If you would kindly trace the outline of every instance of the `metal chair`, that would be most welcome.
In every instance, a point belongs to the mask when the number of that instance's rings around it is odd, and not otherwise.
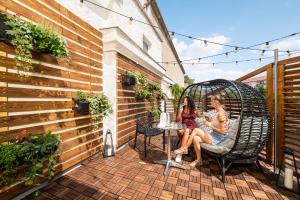
[[[156,136],[162,133],[163,135],[163,150],[165,150],[165,134],[164,130],[154,127],[153,124],[154,123],[153,118],[149,112],[146,116],[138,118],[137,120],[136,129],[135,140],[134,144],[134,148],[136,148],[137,138],[139,134],[145,135],[144,136],[144,152],[146,158],[147,156],[147,136],[149,139],[149,145],[150,143],[150,139],[152,136]]]

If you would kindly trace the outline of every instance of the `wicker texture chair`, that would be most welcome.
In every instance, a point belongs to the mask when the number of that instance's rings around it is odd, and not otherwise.
[[[265,99],[257,90],[250,86],[241,82],[224,80],[224,79],[213,80],[190,85],[184,91],[181,96],[179,103],[179,106],[185,96],[190,96],[194,100],[196,107],[203,111],[207,111],[211,109],[210,100],[209,95],[219,94],[223,96],[225,101],[225,109],[228,113],[230,119],[236,119],[238,123],[235,139],[233,141],[229,149],[222,151],[212,151],[213,145],[201,144],[201,148],[203,152],[216,159],[221,169],[222,181],[224,181],[225,174],[233,162],[234,163],[250,163],[255,162],[261,170],[258,160],[258,156],[266,144],[270,134],[272,125],[269,117]]]

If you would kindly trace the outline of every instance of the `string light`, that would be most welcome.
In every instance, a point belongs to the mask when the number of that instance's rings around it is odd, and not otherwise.
[[[236,65],[238,65],[238,61],[236,61]]]
[[[287,53],[289,57],[291,56],[291,52],[288,50],[287,49]]]
[[[199,64],[201,60],[201,59],[200,57],[198,60]]]
[[[213,63],[213,66],[215,66],[215,63]]]
[[[264,56],[265,50],[262,50],[261,55],[262,56]]]
[[[204,40],[204,46],[207,47],[208,45],[208,44],[207,40]]]
[[[259,62],[261,63],[262,59],[263,58],[259,58]]]
[[[237,53],[239,48],[240,47],[235,47],[235,53]]]
[[[269,49],[269,42],[267,42],[265,44],[267,49],[268,47]]]
[[[203,41],[206,47],[208,43],[234,48],[236,52],[236,50],[249,50],[264,51],[262,52],[269,51],[274,51],[272,50],[264,50],[256,48],[252,48],[268,43],[266,42],[265,42],[246,47],[241,47],[228,44],[226,44],[205,40],[201,39],[193,36],[180,33],[173,31],[170,32],[179,36],[185,37],[190,39]],[[81,3],[86,2],[101,8],[129,19],[129,20],[133,21],[133,20],[139,23],[147,25],[157,29],[162,30],[162,28],[158,26],[153,25],[144,21],[131,17],[119,12],[113,10],[96,3],[89,0],[80,0]],[[268,41],[269,45],[272,42],[295,36],[300,34],[300,32],[297,32],[271,40]],[[214,55],[203,57],[201,58],[208,58],[215,57],[220,55],[224,55],[226,53],[220,53]],[[194,59],[184,60],[185,61],[189,61],[199,59],[197,58],[192,58]],[[300,51],[298,50],[288,50],[291,52]],[[235,51],[228,51],[227,53],[230,53]],[[170,62],[178,62],[176,61],[167,61]],[[281,52],[288,52],[286,51],[278,51]],[[159,62],[162,63],[164,62]]]
[[[229,53],[227,52],[225,54],[227,59],[229,57]]]

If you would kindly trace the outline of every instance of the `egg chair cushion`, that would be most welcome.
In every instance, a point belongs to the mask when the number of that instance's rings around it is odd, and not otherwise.
[[[201,143],[201,148],[217,154],[221,154],[229,152],[233,146],[235,141],[236,136],[238,131],[239,125],[239,117],[236,119],[229,119],[228,130],[228,137],[218,145],[213,145],[205,143]]]

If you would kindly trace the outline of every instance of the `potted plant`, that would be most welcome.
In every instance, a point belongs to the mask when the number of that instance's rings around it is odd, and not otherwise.
[[[58,147],[61,142],[58,134],[53,134],[50,132],[44,134],[40,134],[36,136],[32,136],[28,135],[26,130],[22,130],[21,133],[16,136],[15,139],[7,143],[0,144],[0,185],[2,186],[10,184],[21,181],[25,183],[25,185],[31,185],[34,183],[34,179],[38,176],[43,176],[43,171],[44,163],[47,162],[48,174],[48,178],[52,178],[54,175],[56,159],[57,151]]]
[[[73,99],[75,103],[75,107],[72,109],[80,113],[84,114],[88,114],[89,112],[89,107],[90,103],[88,98],[89,96],[81,91],[78,91],[77,94],[76,98],[73,98]]]
[[[142,88],[138,89],[137,93],[136,96],[137,94],[137,99],[142,100],[146,99],[150,102],[154,101],[153,100],[153,96],[152,92],[149,91],[147,87],[140,87]]]
[[[160,109],[156,106],[152,107],[152,108],[150,112],[151,115],[155,121],[159,120],[160,115],[161,113]]]
[[[161,88],[159,84],[157,83],[150,83],[149,82],[148,87],[151,92],[160,92],[161,90]]]
[[[136,79],[134,74],[128,71],[125,71],[125,74],[123,76],[123,83],[129,86],[137,84],[136,83]]]
[[[47,27],[40,25],[36,25],[24,20],[20,18],[18,14],[14,16],[0,14],[0,38],[5,41],[7,41],[14,47],[16,54],[14,58],[18,72],[22,71],[23,72],[33,71],[32,51],[43,53],[47,53],[56,57],[67,57],[68,55],[66,41],[58,34],[53,30]]]

